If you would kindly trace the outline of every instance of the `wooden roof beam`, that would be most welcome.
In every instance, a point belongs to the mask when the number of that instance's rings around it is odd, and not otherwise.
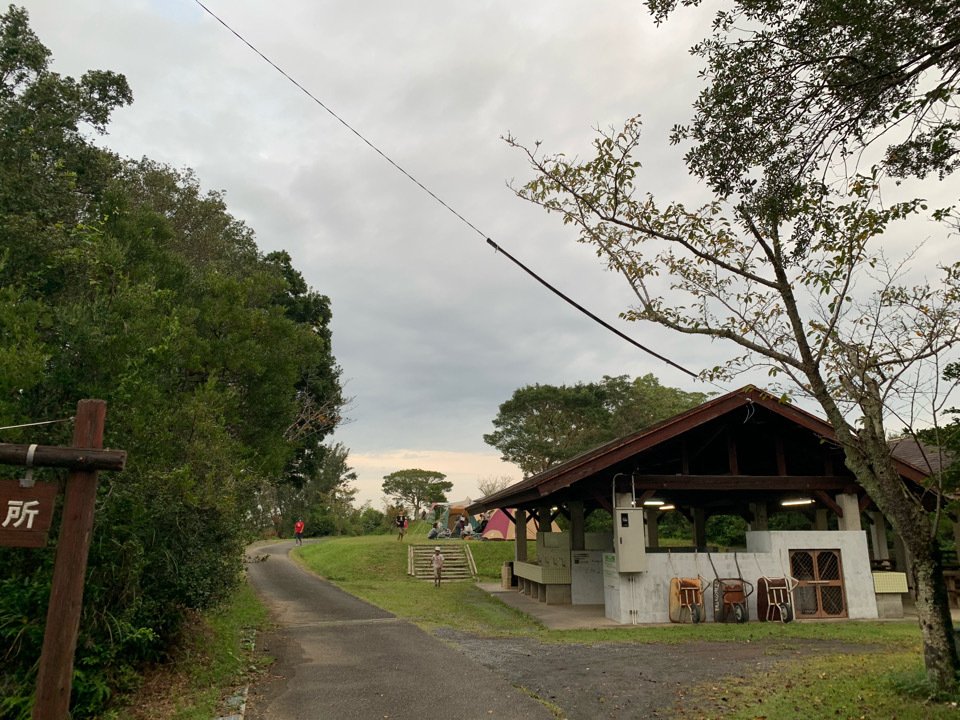
[[[849,477],[750,475],[634,475],[636,487],[651,490],[707,490],[711,491],[724,490],[743,490],[782,491],[846,490],[857,486],[854,478]]]
[[[824,504],[836,514],[838,518],[843,518],[843,510],[827,493],[821,490],[815,490],[814,493]]]

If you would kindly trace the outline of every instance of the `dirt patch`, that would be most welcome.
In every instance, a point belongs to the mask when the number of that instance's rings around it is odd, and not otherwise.
[[[713,642],[695,642],[675,645],[627,643],[567,644],[544,644],[532,638],[486,638],[446,628],[438,628],[433,633],[507,680],[521,686],[539,698],[562,708],[568,720],[595,720],[610,718],[661,718],[684,706],[687,693],[702,683],[722,680],[733,683],[753,672],[769,668],[772,664],[810,654],[859,653],[875,651],[874,647],[818,641],[769,639],[747,643]]]

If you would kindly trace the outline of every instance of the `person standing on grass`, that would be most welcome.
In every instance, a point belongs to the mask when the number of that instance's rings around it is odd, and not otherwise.
[[[434,573],[434,580],[435,587],[440,587],[441,583],[441,578],[444,561],[444,556],[440,553],[441,548],[437,545],[435,548],[434,554],[431,558],[431,563]]]
[[[396,519],[396,525],[398,532],[397,540],[402,541],[406,532],[407,522],[406,516],[401,512]]]
[[[304,528],[304,523],[302,517],[298,517],[297,521],[294,528],[295,532],[296,544],[298,546],[302,546],[302,536]]]

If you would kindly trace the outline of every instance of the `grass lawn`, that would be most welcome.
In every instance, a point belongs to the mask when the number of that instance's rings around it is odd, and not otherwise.
[[[918,689],[922,675],[919,648],[908,651],[892,650],[884,654],[834,655],[804,658],[803,662],[785,663],[774,670],[752,676],[745,682],[737,679],[728,683],[712,683],[698,689],[692,711],[702,718],[722,718],[726,720],[752,720],[763,717],[779,720],[808,720],[812,718],[886,719],[909,720],[957,718],[960,714],[956,700],[937,703],[928,702],[922,691],[911,698],[910,687]]]
[[[802,662],[784,663],[778,670],[725,685],[706,685],[694,694],[702,717],[791,719],[816,717],[867,718],[925,718],[958,717],[956,706],[905,696],[903,687],[919,688],[922,663],[919,630],[915,622],[807,622],[784,625],[772,623],[641,626],[595,630],[553,631],[466,583],[452,583],[439,588],[406,575],[408,542],[427,542],[425,533],[416,534],[418,523],[413,523],[406,542],[399,542],[394,535],[335,539],[297,549],[293,554],[311,570],[361,598],[425,628],[446,626],[491,636],[528,635],[546,643],[590,643],[613,642],[680,643],[697,640],[745,642],[774,638],[787,647],[797,639],[880,645],[884,649],[867,654],[804,656]],[[469,542],[482,581],[499,581],[501,563],[514,558],[514,542]],[[527,554],[533,558],[536,550],[532,541]],[[442,547],[462,540],[438,541]],[[899,687],[890,678],[900,676]]]

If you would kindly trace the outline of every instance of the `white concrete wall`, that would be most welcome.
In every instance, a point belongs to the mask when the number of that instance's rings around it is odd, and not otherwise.
[[[836,549],[840,551],[848,614],[850,619],[876,619],[878,615],[865,531],[812,531],[768,532],[747,532],[747,552],[737,554],[743,578],[756,586],[760,576],[782,577],[789,572],[789,550],[815,549]],[[686,578],[703,576],[707,586],[704,598],[708,619],[713,620],[713,601],[712,582],[715,576],[707,556],[690,553],[651,553],[647,552],[647,572],[619,574],[611,571],[606,554],[604,565],[604,597],[606,617],[621,623],[669,623],[669,581],[677,575]],[[712,553],[711,557],[720,577],[738,577],[733,553]],[[757,619],[757,596],[755,591],[748,600],[750,620]]]
[[[604,603],[603,572],[603,552],[595,550],[571,551],[571,604],[577,605],[582,604],[591,605]]]
[[[782,553],[784,567],[789,568],[789,550],[838,549],[840,553],[848,615],[849,619],[876,619],[878,615],[872,572],[870,564],[866,530],[847,531],[789,531],[765,533],[747,533],[747,546],[749,551],[767,550],[775,564],[774,569],[764,572],[771,576],[783,575],[783,570],[777,570],[780,566],[779,557]]]

